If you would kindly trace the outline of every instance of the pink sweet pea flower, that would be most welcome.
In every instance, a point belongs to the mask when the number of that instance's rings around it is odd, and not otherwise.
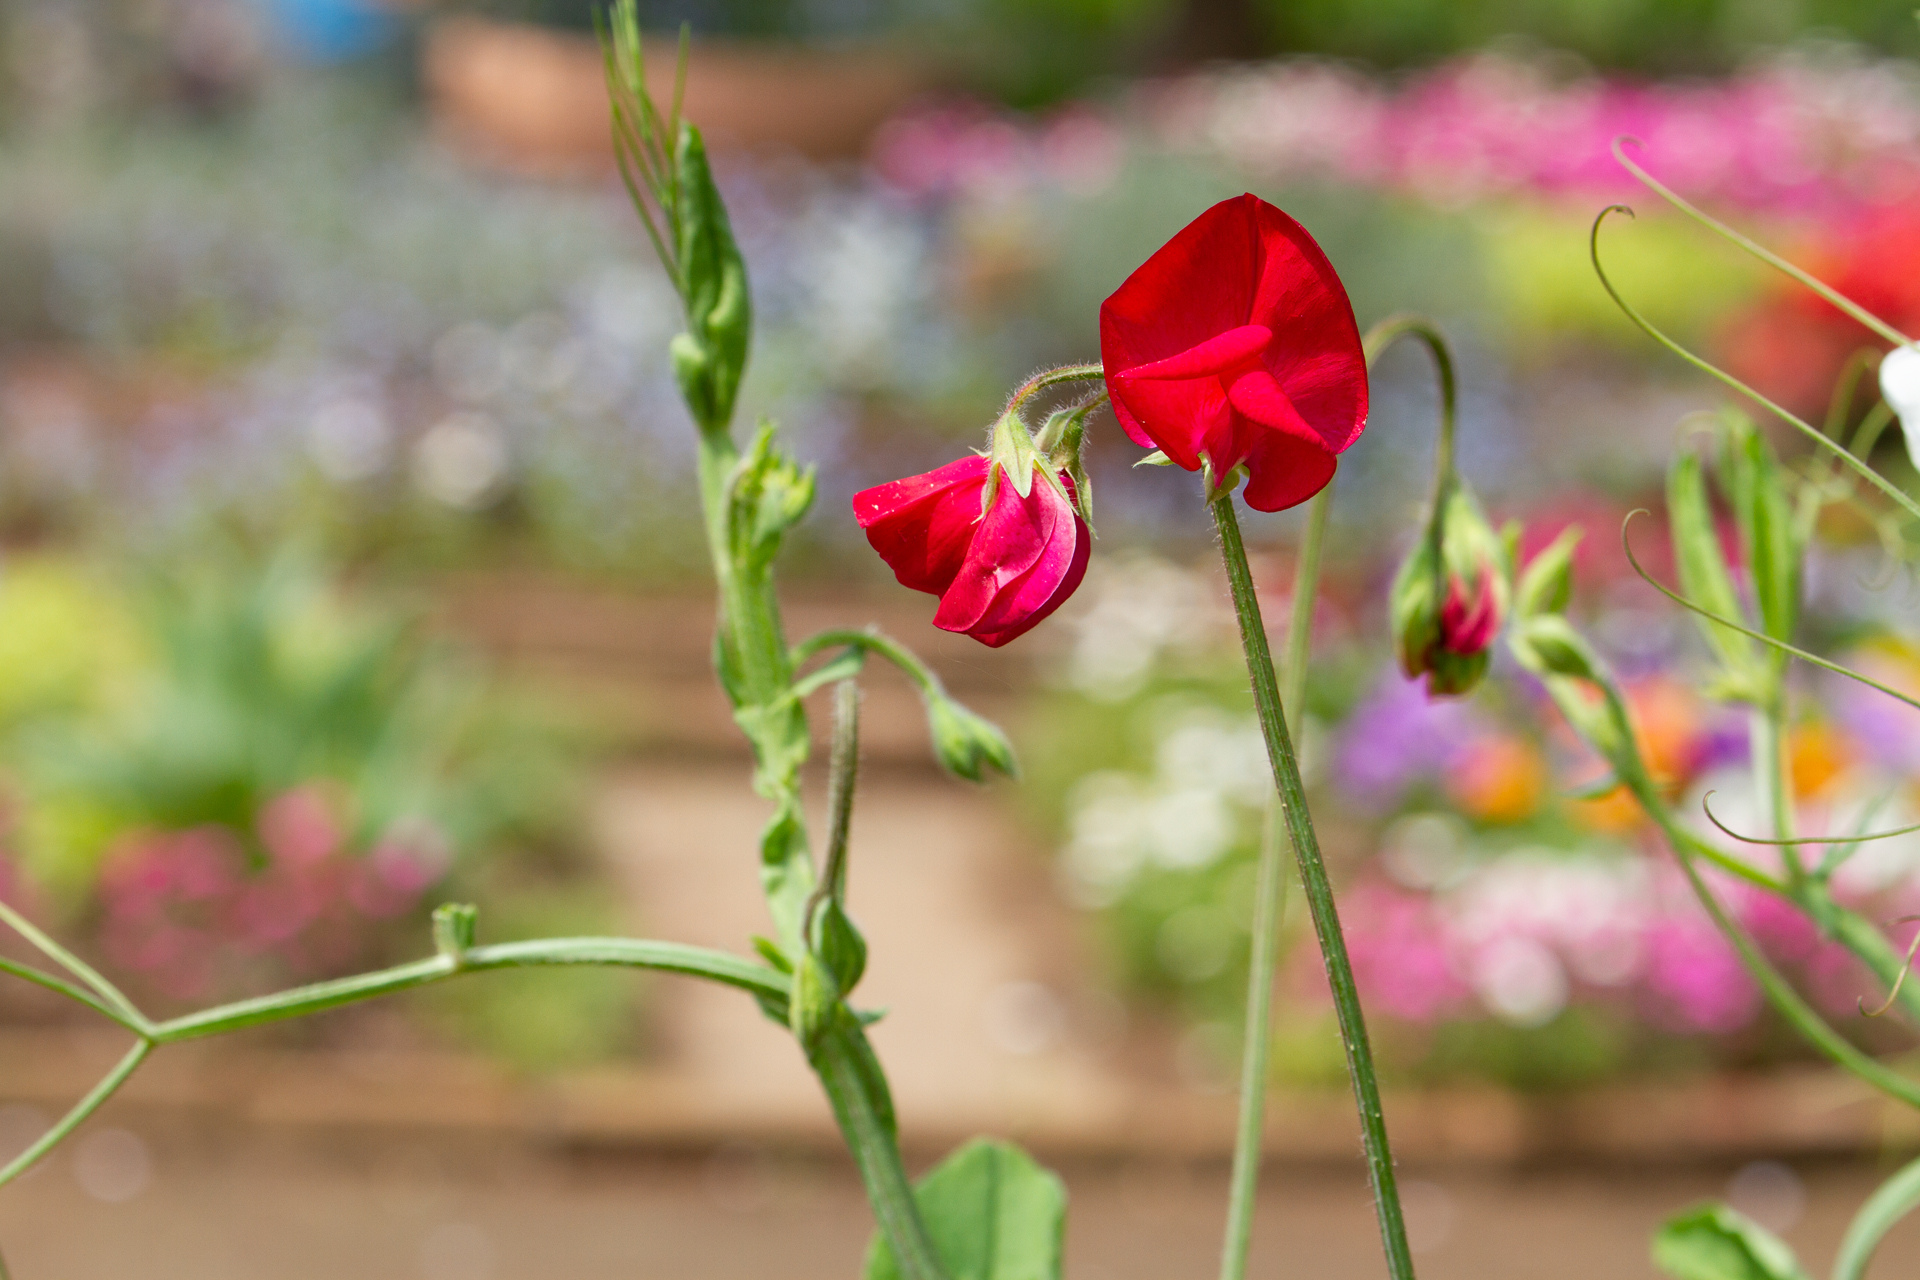
[[[986,456],[970,455],[933,471],[864,490],[853,497],[854,512],[869,541],[904,586],[941,597],[933,623],[942,629],[966,634],[991,647],[1001,647],[1039,623],[1071,595],[1083,579],[1089,559],[1091,532],[1071,502],[1072,480],[1057,471],[1058,488],[1039,469],[1049,464],[1038,461],[1027,496],[1021,496],[1009,478],[1001,475],[990,506],[982,509],[992,463]]]
[[[1246,503],[1257,510],[1275,511],[1303,502],[1325,487],[1335,474],[1336,456],[1354,443],[1365,423],[1369,396],[1365,358],[1349,299],[1331,264],[1306,230],[1276,207],[1250,194],[1221,202],[1203,213],[1138,268],[1101,306],[1101,354],[1114,413],[1135,443],[1162,450],[1173,463],[1192,471],[1207,463],[1217,484],[1242,463],[1247,467]]]

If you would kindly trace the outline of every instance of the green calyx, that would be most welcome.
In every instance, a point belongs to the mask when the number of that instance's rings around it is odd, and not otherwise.
[[[982,513],[991,510],[1002,481],[1009,482],[1022,500],[1030,496],[1036,475],[1055,490],[1061,498],[1079,510],[1078,504],[1061,479],[1061,472],[1053,457],[1043,454],[1017,408],[1009,408],[994,424],[990,441],[988,478],[982,494]]]
[[[1511,554],[1505,540],[1495,533],[1469,488],[1456,476],[1444,488],[1423,536],[1398,571],[1390,596],[1390,619],[1400,666],[1409,679],[1426,676],[1429,695],[1457,696],[1472,691],[1486,675],[1492,643],[1507,612],[1511,595]]]

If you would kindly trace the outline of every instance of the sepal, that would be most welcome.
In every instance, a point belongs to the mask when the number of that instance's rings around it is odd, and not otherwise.
[[[1534,556],[1521,574],[1514,593],[1514,609],[1517,619],[1540,614],[1558,614],[1564,612],[1571,598],[1574,554],[1584,532],[1576,526],[1570,526]]]

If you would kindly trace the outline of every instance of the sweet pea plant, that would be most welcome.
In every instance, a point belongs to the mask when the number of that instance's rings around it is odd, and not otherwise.
[[[940,597],[933,624],[1000,647],[1042,622],[1081,585],[1093,546],[1092,489],[1081,460],[1088,429],[1104,406],[1154,465],[1189,471],[1219,540],[1273,789],[1256,886],[1238,1128],[1221,1268],[1224,1280],[1245,1275],[1261,1134],[1286,851],[1291,846],[1340,1027],[1389,1275],[1414,1276],[1365,1018],[1301,778],[1286,708],[1301,704],[1316,580],[1338,459],[1367,423],[1369,363],[1390,343],[1409,335],[1430,347],[1442,382],[1441,442],[1430,511],[1393,589],[1392,621],[1402,666],[1435,696],[1465,694],[1483,677],[1499,636],[1611,772],[1601,785],[1624,788],[1658,822],[1691,886],[1781,1011],[1823,1052],[1888,1094],[1920,1107],[1920,1084],[1857,1049],[1787,984],[1715,896],[1727,876],[1779,895],[1867,964],[1891,1004],[1920,1015],[1920,992],[1903,984],[1907,963],[1883,931],[1832,892],[1832,872],[1877,832],[1796,836],[1782,750],[1791,701],[1788,658],[1844,670],[1793,645],[1802,549],[1823,505],[1877,502],[1890,538],[1920,506],[1864,461],[1890,410],[1871,412],[1850,449],[1789,416],[1832,457],[1793,473],[1743,417],[1723,418],[1713,466],[1740,537],[1731,561],[1714,528],[1703,460],[1683,453],[1668,488],[1683,604],[1698,613],[1721,670],[1713,692],[1751,708],[1755,763],[1774,816],[1773,835],[1735,837],[1770,857],[1732,853],[1683,823],[1644,758],[1619,685],[1569,619],[1573,535],[1516,566],[1513,533],[1495,533],[1453,462],[1454,370],[1443,336],[1419,317],[1391,317],[1362,337],[1340,279],[1304,227],[1250,194],[1208,208],[1122,283],[1100,308],[1101,361],[1045,370],[1017,388],[992,426],[985,452],[857,494],[852,514],[903,585]],[[769,422],[741,442],[732,421],[753,327],[748,277],[697,128],[679,117],[680,77],[664,111],[647,93],[633,0],[620,0],[604,41],[617,154],[638,214],[684,308],[685,328],[671,343],[672,369],[697,432],[698,490],[718,598],[715,671],[754,756],[753,788],[772,808],[757,850],[771,931],[751,941],[758,959],[662,941],[585,937],[480,945],[474,908],[449,904],[435,912],[433,957],[166,1020],[151,1019],[99,972],[4,903],[0,917],[64,972],[0,958],[0,969],[84,1005],[134,1037],[125,1058],[70,1112],[0,1173],[3,1186],[84,1122],[156,1049],[487,970],[552,965],[619,965],[684,974],[738,988],[792,1037],[818,1078],[866,1188],[878,1227],[864,1273],[872,1280],[1029,1280],[1061,1274],[1065,1198],[1061,1183],[1011,1144],[976,1140],[913,1185],[903,1164],[887,1078],[865,1031],[880,1016],[853,1003],[869,954],[847,905],[861,677],[874,657],[895,665],[922,693],[940,763],[971,781],[1015,770],[1006,737],[955,700],[909,649],[872,629],[833,630],[789,642],[773,575],[785,536],[811,507],[815,474],[783,450]],[[1720,1205],[1676,1218],[1656,1242],[1656,1258],[1682,1280],[1803,1275],[1786,1246]],[[1239,526],[1237,502],[1267,513],[1310,502],[1281,666],[1274,661]],[[811,745],[805,699],[834,687],[827,829],[817,861],[799,797]],[[1898,1174],[1864,1208],[1843,1249],[1836,1280],[1858,1280],[1881,1234],[1920,1198],[1919,1163]],[[1888,403],[1903,412],[1920,398],[1908,354],[1883,367]],[[1797,272],[1905,352],[1908,340]]]

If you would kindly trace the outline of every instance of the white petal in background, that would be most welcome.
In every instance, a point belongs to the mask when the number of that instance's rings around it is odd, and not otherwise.
[[[1920,470],[1920,346],[1907,346],[1894,349],[1883,359],[1880,369],[1880,383],[1883,397],[1900,419],[1908,450],[1916,468]]]

